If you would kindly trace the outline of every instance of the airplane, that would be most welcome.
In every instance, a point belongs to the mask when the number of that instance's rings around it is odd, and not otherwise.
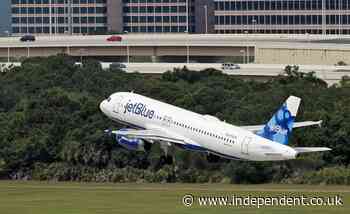
[[[173,157],[169,153],[171,147],[176,146],[186,150],[205,153],[209,162],[217,162],[219,158],[224,158],[236,160],[257,161],[280,161],[294,159],[303,153],[329,151],[331,148],[321,147],[291,147],[287,145],[290,137],[294,128],[318,125],[320,126],[323,121],[316,121],[294,122],[301,100],[301,99],[291,95],[265,125],[243,126],[235,126],[210,115],[203,115],[193,112],[153,99],[131,92],[116,92],[100,103],[100,109],[109,119],[129,127],[118,130],[105,130],[105,132],[114,136],[117,143],[129,150],[138,151],[149,152],[154,143],[159,143],[164,153],[160,158],[167,164],[173,164]]]

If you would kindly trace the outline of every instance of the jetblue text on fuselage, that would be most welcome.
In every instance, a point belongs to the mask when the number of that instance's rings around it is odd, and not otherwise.
[[[140,102],[138,102],[132,103],[129,99],[129,101],[124,107],[124,114],[128,112],[133,114],[138,115],[145,117],[149,117],[147,118],[152,119],[154,117],[155,111],[150,109],[148,109],[146,105]]]

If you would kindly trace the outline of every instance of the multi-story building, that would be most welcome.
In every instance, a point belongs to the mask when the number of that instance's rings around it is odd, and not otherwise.
[[[193,0],[11,0],[12,22],[12,32],[15,34],[23,34],[27,33],[40,34],[59,34],[68,33],[77,34],[104,33],[108,31],[121,32],[125,31],[132,32],[194,32],[195,25],[194,22],[194,6],[190,6],[189,1],[195,2]]]
[[[11,0],[12,16],[12,31],[16,34],[32,33],[39,34],[43,33],[48,34],[64,33],[81,34],[102,33],[109,32],[151,33],[178,32],[201,33],[271,33],[350,34],[350,0]]]
[[[11,0],[12,18],[12,32],[15,34],[23,34],[27,33],[40,34],[60,34],[67,33],[82,34],[98,32],[107,32],[107,7],[106,0]]]
[[[157,33],[162,32],[178,32],[201,33],[214,33],[214,0],[123,0],[123,27],[124,31],[133,32],[153,32]]]
[[[289,33],[304,34],[308,33],[317,34],[350,34],[350,0],[215,0],[215,33],[275,33]]]
[[[123,14],[124,30],[130,32],[177,32],[194,31],[193,13],[188,10],[193,10],[193,7],[189,7],[189,4],[187,4],[187,0],[123,0]],[[191,17],[190,26],[188,24],[189,17],[190,19]]]

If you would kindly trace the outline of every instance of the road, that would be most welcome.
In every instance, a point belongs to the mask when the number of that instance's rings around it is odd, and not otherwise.
[[[194,63],[187,64],[185,63],[133,63],[127,64],[126,62],[127,72],[136,72],[154,74],[160,74],[165,72],[174,68],[182,68],[185,66],[192,70],[202,70],[208,68],[213,68],[218,70],[222,70],[222,64],[216,63],[210,64],[202,63],[204,64]],[[285,65],[279,65],[247,64],[240,64],[240,69],[228,70],[224,70],[224,73],[231,75],[243,76],[260,77],[274,77],[282,74],[285,67]],[[350,66],[336,66],[328,65],[330,66],[314,65],[301,65],[299,67],[301,72],[310,72],[314,71],[316,76],[326,81],[330,85],[334,84],[339,82],[343,76],[350,76]],[[107,68],[109,63],[104,63],[102,67]]]
[[[219,34],[198,35],[194,34],[130,34],[126,35],[122,35],[124,41],[120,42],[107,42],[108,35],[90,36],[72,36],[68,35],[58,36],[38,36],[36,42],[20,42],[19,37],[0,37],[0,48],[31,47],[94,47],[117,46],[199,46],[206,46],[210,47],[215,46],[238,47],[247,46],[270,47],[276,47],[307,48],[343,49],[350,49],[350,44],[344,44],[328,43],[325,41],[334,41],[337,37],[334,36],[314,35],[307,36],[303,35],[272,35],[250,34],[245,35]],[[343,36],[345,40],[348,37]]]
[[[283,74],[284,72],[285,65],[267,64],[239,64],[240,69],[226,70],[222,69],[222,64],[218,63],[150,63],[123,63],[126,67],[125,71],[130,73],[135,72],[143,73],[148,74],[161,74],[167,71],[171,71],[175,68],[182,68],[185,66],[191,70],[203,70],[209,68],[213,68],[218,70],[223,70],[223,72],[229,75],[243,76],[252,77],[274,77]],[[334,84],[339,82],[343,76],[350,76],[350,66],[319,65],[300,65],[299,67],[301,72],[315,72],[316,77],[323,79],[330,85]],[[0,63],[0,72],[3,72],[5,68],[7,68],[10,66],[21,66],[21,63],[17,62],[11,63]],[[102,62],[101,64],[103,69],[109,69],[111,62]]]

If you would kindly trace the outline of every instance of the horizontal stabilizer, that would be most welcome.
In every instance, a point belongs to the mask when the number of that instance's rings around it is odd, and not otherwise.
[[[294,147],[296,148],[292,148],[298,153],[304,153],[317,152],[328,151],[332,150],[332,149],[325,147]]]
[[[321,127],[323,121],[321,120],[319,121],[308,121],[298,122],[294,122],[293,127],[293,129],[296,128],[306,127],[311,126],[315,126],[317,125]],[[265,125],[253,125],[251,126],[240,126],[240,127],[255,133],[265,127],[263,126]]]
[[[293,124],[293,128],[305,127],[309,126],[313,126],[318,125],[320,128],[321,126],[323,121],[321,120],[319,121],[308,121],[300,122],[296,122]]]

